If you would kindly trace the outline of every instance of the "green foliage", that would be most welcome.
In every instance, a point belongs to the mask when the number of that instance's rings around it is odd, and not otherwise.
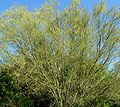
[[[107,9],[105,1],[101,4],[96,4],[94,11],[90,13],[88,10],[79,7],[79,0],[77,0],[72,2],[68,8],[61,12],[57,10],[56,3],[52,2],[44,4],[41,8],[33,12],[28,11],[26,7],[20,6],[13,7],[4,13],[0,18],[0,30],[2,34],[0,45],[1,47],[0,51],[3,57],[4,61],[3,65],[9,75],[11,75],[14,82],[15,87],[19,88],[22,92],[22,96],[21,93],[19,97],[14,98],[18,102],[22,99],[23,95],[29,96],[30,98],[35,100],[38,99],[36,107],[41,105],[39,104],[46,101],[50,103],[46,106],[53,107],[75,107],[98,106],[100,101],[100,107],[104,107],[111,106],[110,100],[115,101],[118,105],[120,102],[120,96],[119,65],[118,61],[115,66],[113,58],[119,59],[120,39],[120,25],[119,27],[120,20],[120,16],[117,8]],[[17,54],[13,55],[9,50],[7,46],[9,44],[16,47]],[[109,69],[111,64],[115,67]],[[107,100],[102,99],[102,104],[100,98],[106,98]],[[25,105],[19,105],[27,107],[29,103]]]
[[[5,70],[7,69],[1,69],[0,72],[0,107],[33,107],[33,101],[29,98],[28,98],[22,93],[21,92],[18,88],[17,90],[17,87],[14,86],[12,79],[12,78]]]

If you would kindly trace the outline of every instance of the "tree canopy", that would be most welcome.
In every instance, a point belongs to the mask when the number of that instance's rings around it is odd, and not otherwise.
[[[69,6],[65,9],[63,11],[59,11],[58,7],[57,2],[52,2],[46,3],[38,9],[34,11],[29,11],[26,7],[22,6],[14,6],[9,9],[3,13],[0,17],[0,31],[2,35],[0,38],[0,54],[2,58],[0,72],[5,72],[11,76],[13,85],[20,90],[26,96],[30,98],[37,99],[37,106],[39,107],[42,101],[48,101],[47,107],[84,107],[88,106],[93,107],[102,107],[106,104],[110,105],[114,103],[115,104],[120,104],[120,66],[120,12],[119,8],[115,7],[108,9],[104,0],[99,4],[95,4],[94,9],[92,12],[80,6],[79,7],[80,0],[73,0]],[[14,52],[10,51],[10,47],[14,49]],[[28,105],[24,107],[30,107]],[[106,102],[103,104],[104,100]],[[22,107],[21,105],[18,106]]]

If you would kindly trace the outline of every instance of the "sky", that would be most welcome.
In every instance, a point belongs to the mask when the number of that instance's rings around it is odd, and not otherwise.
[[[3,13],[7,8],[8,10],[11,6],[16,5],[20,4],[18,5],[24,5],[28,7],[30,11],[31,10],[34,10],[39,7],[44,3],[44,0],[0,0],[0,13]],[[99,0],[81,0],[81,2],[82,6],[86,7],[90,10],[92,10],[93,7],[96,1],[101,1]],[[108,4],[107,4],[109,8],[113,6],[120,6],[120,0],[106,0]],[[68,4],[72,1],[70,0],[58,0],[60,4],[60,9],[63,10],[66,6],[67,8]]]

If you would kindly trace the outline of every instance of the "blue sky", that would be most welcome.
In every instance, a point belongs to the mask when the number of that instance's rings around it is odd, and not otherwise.
[[[0,0],[0,13],[4,12],[4,10],[5,10],[12,6],[12,5],[21,4],[19,5],[24,5],[29,6],[27,7],[31,10],[33,10],[37,8],[44,3],[44,0]],[[99,0],[81,0],[82,5],[86,7],[91,10],[92,9],[94,4],[96,1],[101,1]],[[120,0],[107,0],[108,6],[109,8],[113,6],[120,6]],[[72,1],[70,0],[58,0],[60,4],[60,9],[62,9],[66,7],[67,7],[67,5]]]

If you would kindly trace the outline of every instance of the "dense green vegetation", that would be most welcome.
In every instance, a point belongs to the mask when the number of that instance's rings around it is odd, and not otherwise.
[[[2,35],[0,38],[0,54],[1,58],[0,67],[0,107],[119,107],[120,105],[120,40],[120,12],[119,8],[115,7],[108,9],[104,0],[102,3],[94,5],[94,10],[91,12],[88,10],[79,6],[79,0],[73,0],[67,9],[62,10],[64,11],[59,11],[57,2],[51,2],[45,4],[35,11],[29,11],[26,7],[22,6],[15,6],[8,10],[3,13],[0,17],[0,31]],[[9,48],[12,48],[16,51],[12,52]]]

